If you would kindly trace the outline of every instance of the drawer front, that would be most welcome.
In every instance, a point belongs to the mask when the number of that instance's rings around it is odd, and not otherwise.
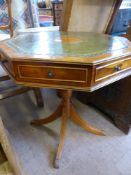
[[[107,64],[100,66],[99,65],[96,69],[96,74],[95,79],[96,83],[98,81],[100,81],[104,79],[118,74],[131,68],[131,58],[127,58],[127,59],[123,61],[123,60],[112,63]]]
[[[74,83],[72,82],[79,83],[83,83],[87,82],[87,78],[88,70],[85,68],[66,67],[52,66],[48,66],[44,65],[40,66],[28,65],[19,65],[17,66],[18,70],[19,78],[22,79],[20,78],[24,79],[29,80],[33,82],[35,80],[43,81],[53,82],[57,81],[58,82],[69,82]]]

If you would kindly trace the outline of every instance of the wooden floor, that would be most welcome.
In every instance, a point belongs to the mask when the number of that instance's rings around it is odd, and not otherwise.
[[[43,94],[45,102],[45,109],[38,109],[35,104],[35,100],[32,92],[22,95],[1,101],[0,104],[0,115],[2,118],[5,128],[8,130],[10,139],[15,152],[19,159],[19,163],[22,172],[21,175],[89,175],[131,175],[131,133],[127,136],[125,135],[106,119],[103,114],[94,109],[83,104],[74,98],[73,97],[73,102],[79,114],[86,120],[90,121],[94,125],[99,128],[104,129],[106,136],[98,136],[91,134],[76,126],[73,122],[69,121],[67,136],[64,153],[62,159],[61,168],[58,170],[54,169],[52,165],[54,158],[57,146],[59,139],[59,133],[60,119],[54,122],[45,126],[39,126],[35,127],[28,124],[32,119],[36,119],[42,117],[47,116],[53,112],[56,108],[59,103],[60,99],[56,95],[55,90],[43,90]]]

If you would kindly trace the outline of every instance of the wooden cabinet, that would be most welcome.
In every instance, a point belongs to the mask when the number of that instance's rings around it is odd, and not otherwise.
[[[54,21],[54,25],[56,26],[60,26],[61,22],[62,13],[63,9],[63,2],[52,2],[52,6]]]
[[[40,8],[38,9],[40,17],[42,15],[52,16],[52,9],[50,8]]]

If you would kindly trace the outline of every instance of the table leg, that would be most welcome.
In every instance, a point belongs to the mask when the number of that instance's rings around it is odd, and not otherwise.
[[[44,119],[39,119],[31,121],[31,124],[38,125],[48,124],[49,123],[55,120],[61,116],[62,112],[62,104],[60,104],[57,108],[55,112],[48,117]]]
[[[81,118],[80,117],[77,113],[72,103],[71,106],[71,110],[70,114],[71,112],[70,118],[78,125],[82,128],[88,131],[89,132],[90,132],[97,135],[103,135],[104,136],[105,135],[102,130],[96,128],[92,126],[91,127],[91,123],[90,125],[87,121],[85,121]]]
[[[36,98],[36,100],[38,107],[43,107],[44,105],[44,100],[43,99],[41,90],[38,88],[33,88],[33,91]]]
[[[55,161],[54,162],[54,166],[55,168],[59,168],[60,165],[60,161],[62,154],[64,146],[65,138],[67,123],[67,121],[70,115],[70,98],[72,93],[70,92],[72,91],[63,91],[62,94],[62,98],[63,108],[62,112],[61,125],[60,135],[60,139],[57,152]]]
[[[38,125],[46,124],[51,122],[55,120],[60,117],[61,117],[61,122],[60,139],[59,144],[55,160],[54,165],[55,168],[59,168],[60,161],[62,154],[64,146],[65,138],[66,131],[68,118],[70,118],[77,124],[84,129],[94,134],[99,135],[104,135],[103,131],[92,126],[87,122],[80,118],[81,117],[77,114],[73,105],[71,102],[71,98],[72,92],[71,90],[62,90],[61,92],[62,100],[60,104],[54,113],[48,117],[49,118],[35,120],[31,121],[31,124]]]

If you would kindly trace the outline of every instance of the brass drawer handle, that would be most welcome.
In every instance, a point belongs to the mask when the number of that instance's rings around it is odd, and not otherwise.
[[[49,78],[53,78],[54,76],[53,72],[52,71],[48,71],[48,76]]]
[[[117,72],[121,70],[121,66],[116,66],[115,69],[116,73]]]

